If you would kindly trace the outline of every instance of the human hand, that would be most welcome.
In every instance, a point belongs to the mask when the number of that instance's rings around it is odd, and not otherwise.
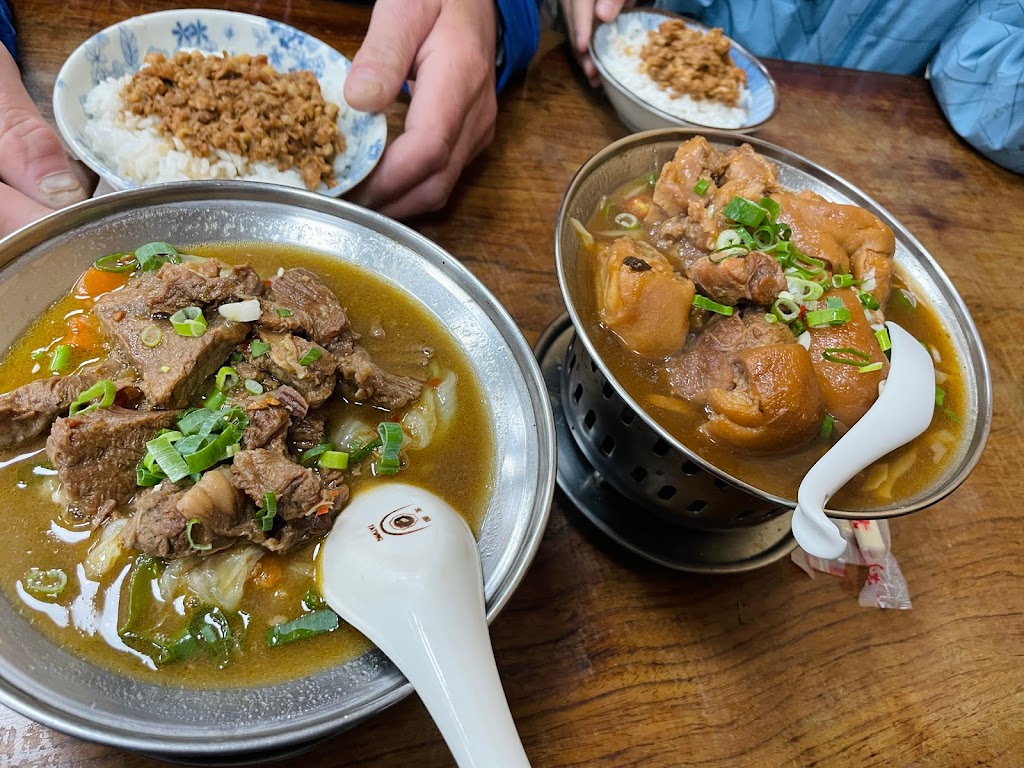
[[[402,135],[386,148],[375,170],[350,198],[396,218],[441,208],[447,201],[463,168],[492,141],[497,113],[495,82],[496,11],[493,0],[376,0],[365,40],[354,58],[343,92],[350,106],[363,111],[379,111],[395,100],[405,80],[414,80],[410,87],[412,96]]]
[[[22,84],[17,66],[6,49],[0,44],[0,237],[56,209],[83,200],[88,196],[82,180],[65,153],[56,135],[40,115]]]
[[[599,74],[588,50],[589,42],[594,26],[595,18],[602,22],[612,21],[624,8],[632,8],[635,4],[635,0],[560,0],[564,20],[566,24],[568,38],[583,72],[592,87],[600,84]]]

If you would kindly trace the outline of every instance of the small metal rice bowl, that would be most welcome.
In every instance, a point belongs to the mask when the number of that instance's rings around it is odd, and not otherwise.
[[[658,9],[644,8],[621,12],[614,20],[597,26],[591,36],[589,52],[600,74],[603,89],[621,121],[633,132],[675,127],[720,130],[724,127],[677,116],[655,106],[625,85],[611,73],[607,58],[614,38],[638,23],[646,31],[654,30],[667,19],[676,18],[684,19],[688,27],[706,32],[710,28],[691,19]],[[771,120],[778,108],[778,91],[775,81],[762,63],[741,45],[730,39],[730,56],[735,64],[746,72],[748,97],[746,119],[741,126],[728,130],[742,134],[754,132]]]
[[[561,406],[574,440],[596,473],[631,503],[684,527],[701,531],[727,531],[762,525],[792,510],[796,501],[767,493],[712,465],[668,432],[625,390],[600,356],[593,340],[595,331],[584,318],[595,316],[593,290],[581,260],[581,241],[569,218],[587,222],[605,195],[627,183],[661,169],[682,142],[699,134],[679,128],[630,135],[599,151],[577,171],[564,196],[556,222],[555,249],[558,281],[575,333],[568,347],[562,371]],[[832,201],[863,207],[891,227],[896,237],[896,268],[912,289],[935,309],[958,354],[967,399],[962,414],[962,438],[945,470],[928,486],[912,496],[869,510],[827,509],[829,516],[853,519],[887,518],[920,510],[944,498],[964,481],[980,458],[990,429],[992,405],[991,377],[980,335],[961,296],[932,256],[891,214],[851,184],[808,160],[768,142],[723,132],[701,131],[712,144],[723,150],[746,142],[777,165],[783,188],[813,191]]]
[[[552,416],[537,363],[513,320],[481,282],[447,252],[410,229],[376,213],[313,193],[259,183],[190,181],[116,193],[57,212],[0,241],[0,299],[9,319],[0,329],[0,346],[7,348],[41,312],[68,291],[80,274],[98,257],[159,239],[181,245],[227,242],[278,243],[318,251],[377,273],[412,295],[460,341],[487,394],[496,447],[492,497],[479,536],[488,620],[493,620],[512,595],[532,561],[546,525],[554,484],[555,452]],[[237,764],[275,758],[297,752],[398,702],[413,690],[400,673],[378,650],[308,677],[260,688],[190,689],[149,684],[95,667],[42,637],[5,596],[0,596],[0,703],[40,723],[77,737],[178,762]]]

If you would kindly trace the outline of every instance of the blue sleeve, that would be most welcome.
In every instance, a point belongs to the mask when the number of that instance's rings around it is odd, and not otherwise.
[[[13,58],[17,60],[17,55],[15,43],[15,34],[12,15],[6,0],[0,0],[0,43],[7,48]]]
[[[981,0],[951,29],[931,63],[930,72],[931,83],[941,108],[955,131],[982,153],[998,164],[1018,173],[1024,173],[1024,0]]]
[[[496,71],[496,84],[499,91],[503,88],[512,75],[523,72],[536,52],[539,40],[539,15],[536,0],[496,0],[499,27],[502,31],[501,50],[499,50]]]

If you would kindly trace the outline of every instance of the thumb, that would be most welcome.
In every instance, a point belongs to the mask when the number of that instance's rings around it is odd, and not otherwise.
[[[399,0],[379,0],[374,6],[369,27],[363,43],[354,58],[344,86],[344,96],[347,103],[358,111],[378,112],[395,100],[405,81],[410,78],[418,51],[430,32],[439,13],[439,2],[426,0],[409,3]]]
[[[7,51],[0,46],[0,178],[12,187],[38,202],[51,207],[62,207],[85,199],[88,195],[56,135],[40,115],[22,85],[17,67]]]

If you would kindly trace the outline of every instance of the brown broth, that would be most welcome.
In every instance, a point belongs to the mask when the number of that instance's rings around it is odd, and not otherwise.
[[[645,358],[634,353],[600,321],[593,297],[595,255],[592,248],[584,259],[580,310],[599,356],[619,382],[648,415],[690,450],[726,473],[758,489],[795,502],[797,489],[804,474],[834,443],[837,436],[828,441],[819,437],[793,451],[774,455],[751,454],[711,440],[699,429],[709,415],[703,406],[675,397],[681,412],[651,404],[648,397],[672,395],[662,373],[664,361]],[[896,269],[891,296],[884,310],[886,319],[896,322],[917,338],[933,347],[941,359],[935,369],[949,377],[940,385],[945,392],[943,407],[937,409],[929,429],[915,440],[882,458],[879,462],[858,474],[831,500],[829,507],[836,510],[865,511],[893,506],[893,499],[869,489],[884,463],[894,467],[909,464],[896,486],[896,498],[909,498],[933,482],[956,452],[962,432],[957,416],[962,416],[967,400],[961,365],[952,340],[933,308],[918,298],[916,309],[898,299],[896,289],[913,288]],[[613,220],[627,199],[651,190],[647,178],[641,178],[624,185],[603,200],[586,226],[599,244],[611,242],[622,230]],[[942,460],[936,462],[930,445],[941,438],[950,444]]]
[[[41,443],[0,459],[0,507],[8,511],[7,554],[0,561],[0,588],[31,624],[56,643],[95,664],[145,681],[192,687],[233,687],[272,684],[314,673],[358,656],[371,646],[365,638],[346,624],[332,633],[268,649],[263,636],[268,625],[301,615],[303,594],[315,584],[314,565],[316,541],[286,555],[264,554],[247,582],[240,609],[249,622],[233,664],[219,671],[202,651],[191,660],[153,670],[124,649],[117,649],[117,612],[104,612],[105,601],[120,588],[121,604],[127,588],[123,581],[133,559],[125,555],[98,584],[87,580],[80,565],[97,534],[64,519],[63,509],[50,498],[52,479],[33,476],[32,467],[47,459]],[[493,442],[480,437],[494,433],[483,390],[457,341],[412,297],[361,268],[301,249],[253,244],[231,244],[190,249],[199,255],[214,256],[230,263],[250,263],[265,277],[281,267],[305,266],[318,274],[340,299],[364,345],[383,367],[400,372],[411,351],[431,347],[436,361],[456,373],[458,406],[450,428],[422,451],[412,453],[399,478],[437,493],[463,513],[477,534],[491,494],[495,459]],[[0,366],[0,391],[6,392],[31,380],[49,377],[45,358],[32,360],[32,351],[52,347],[65,333],[65,315],[87,305],[70,295],[54,304],[14,343]],[[67,589],[55,599],[37,600],[17,587],[19,581],[31,567],[62,568],[69,577]],[[176,606],[146,618],[163,621],[159,628],[171,636],[183,626],[190,607],[179,599]],[[371,424],[389,417],[387,412],[341,402],[333,406],[332,419],[357,408]],[[386,328],[386,340],[376,340],[367,332],[377,320]],[[369,472],[348,479],[353,491],[374,479]],[[69,609],[78,619],[63,629],[50,616],[67,615]],[[280,580],[264,588],[257,585],[265,573],[277,574]]]

